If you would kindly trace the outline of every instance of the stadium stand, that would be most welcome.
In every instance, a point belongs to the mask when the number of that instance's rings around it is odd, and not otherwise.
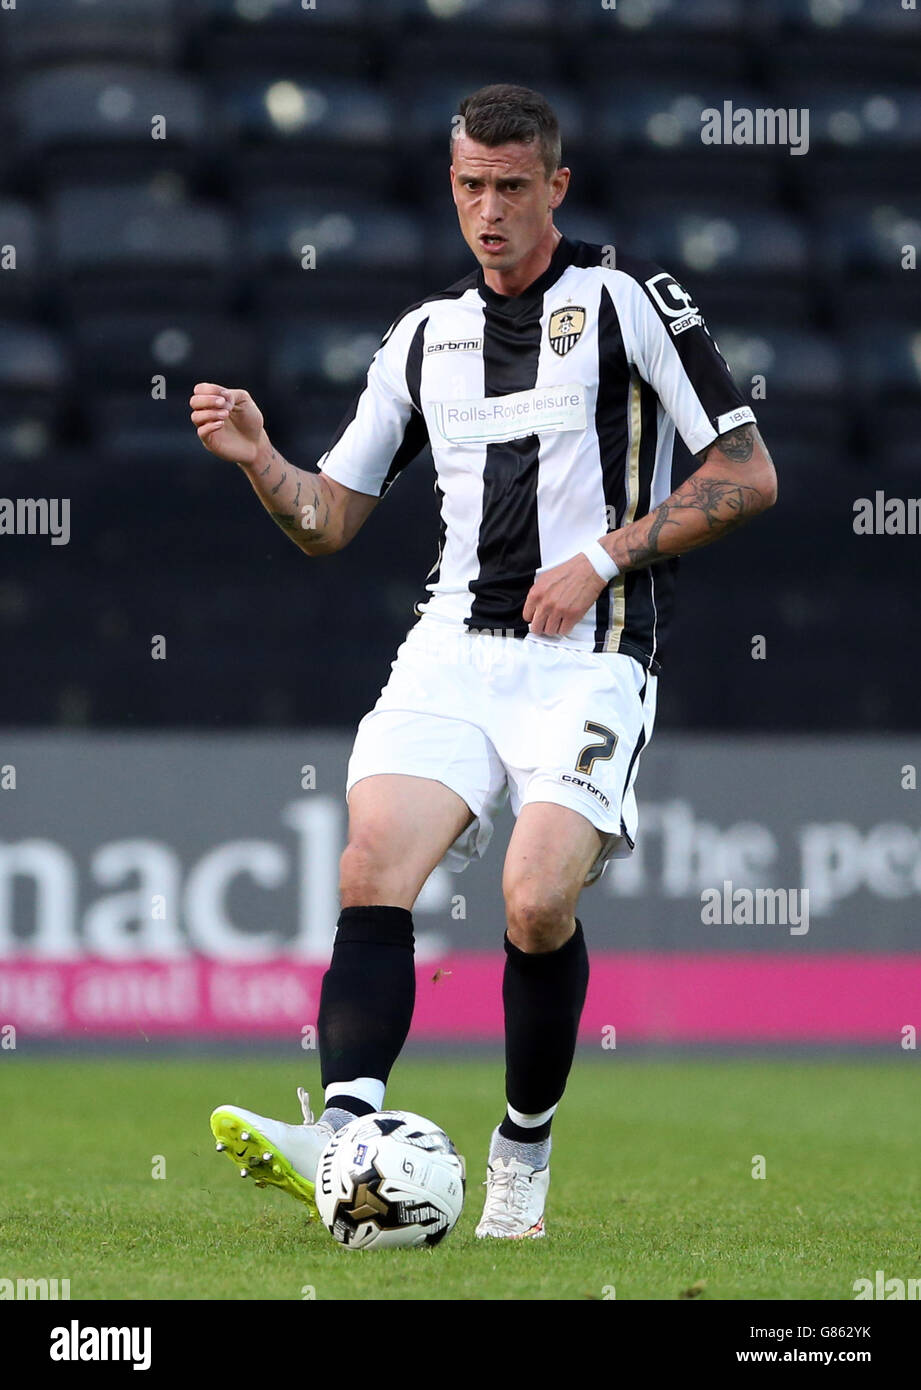
[[[678,622],[662,685],[663,725],[692,728],[913,726],[912,681],[891,682],[869,661],[852,665],[848,632],[870,631],[891,650],[905,646],[907,550],[849,534],[852,499],[880,488],[916,492],[921,375],[917,272],[905,268],[906,249],[921,244],[921,29],[917,15],[888,0],[623,0],[612,9],[588,0],[342,0],[308,9],[295,0],[33,0],[4,13],[0,31],[0,381],[0,493],[71,497],[73,538],[65,548],[9,537],[0,588],[0,640],[9,665],[33,678],[4,683],[0,721],[128,726],[354,722],[374,699],[436,551],[436,505],[429,454],[421,455],[347,554],[312,565],[262,515],[244,480],[203,452],[187,420],[188,390],[201,377],[246,386],[263,408],[272,437],[294,461],[313,467],[358,385],[382,333],[401,308],[470,270],[447,190],[446,137],[458,97],[491,79],[537,85],[559,109],[574,188],[557,221],[570,236],[623,246],[668,266],[696,296],[744,391],[763,377],[753,402],[779,471],[781,504],[754,529],[683,562]],[[722,105],[809,108],[809,157],[778,147],[702,146],[701,110]],[[748,656],[753,631],[769,634],[772,659],[758,670]],[[172,660],[150,663],[150,635],[167,633]],[[848,681],[853,694],[828,710],[827,691]]]

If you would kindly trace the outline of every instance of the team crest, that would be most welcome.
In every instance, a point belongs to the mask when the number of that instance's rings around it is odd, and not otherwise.
[[[552,313],[549,320],[548,329],[549,342],[553,350],[560,356],[565,356],[578,340],[582,333],[585,323],[585,310],[581,307],[567,306]]]

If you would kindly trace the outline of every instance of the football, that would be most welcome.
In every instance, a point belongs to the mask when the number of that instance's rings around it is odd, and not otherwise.
[[[316,1201],[320,1217],[332,1236],[348,1249],[358,1250],[435,1245],[446,1237],[457,1222],[463,1206],[465,1186],[464,1162],[446,1133],[434,1123],[412,1112],[388,1110],[359,1117],[339,1129],[320,1156],[316,1177]]]

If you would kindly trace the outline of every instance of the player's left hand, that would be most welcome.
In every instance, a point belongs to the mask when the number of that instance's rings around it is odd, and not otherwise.
[[[584,554],[578,554],[568,561],[544,571],[535,581],[529,592],[523,608],[523,617],[529,624],[531,632],[536,635],[568,635],[595,602],[606,585]]]

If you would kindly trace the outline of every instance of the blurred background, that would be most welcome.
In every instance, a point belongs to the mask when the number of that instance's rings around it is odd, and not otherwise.
[[[313,992],[336,919],[335,863],[344,832],[343,771],[355,723],[375,701],[438,548],[431,457],[421,455],[345,554],[308,562],[270,522],[239,472],[205,453],[187,419],[195,380],[247,387],[262,408],[271,438],[295,464],[315,467],[388,325],[402,308],[472,269],[450,202],[446,147],[459,97],[492,80],[539,88],[558,110],[572,190],[556,221],[568,236],[624,247],[663,264],[689,288],[754,408],[780,477],[780,503],[753,527],[683,562],[674,639],[664,657],[658,732],[638,776],[646,855],[608,875],[585,912],[654,972],[629,984],[637,1038],[892,1039],[918,983],[913,950],[921,856],[910,774],[918,755],[917,537],[854,534],[854,499],[918,494],[921,354],[917,275],[907,251],[921,243],[921,22],[897,0],[315,0],[20,0],[0,15],[0,490],[5,498],[70,498],[72,534],[66,547],[39,536],[0,536],[0,766],[15,768],[15,788],[2,791],[0,1006],[38,1032],[292,1029],[313,1017]],[[422,959],[499,945],[501,832],[487,864],[455,880],[439,869],[420,905]],[[699,891],[722,882],[813,888],[811,932],[702,925]],[[808,109],[809,148],[701,144],[701,111],[734,107]],[[830,951],[835,965],[818,976],[741,977],[676,975],[673,997],[649,952],[776,953],[792,968]],[[495,1037],[499,1016],[459,1008],[457,1028]],[[253,984],[200,973],[201,960],[233,962]],[[92,957],[112,966],[88,982],[80,963]]]
[[[757,374],[765,384],[753,404],[780,474],[781,504],[754,528],[683,564],[677,624],[661,688],[662,723],[672,729],[860,730],[914,727],[919,651],[910,595],[909,540],[853,536],[852,501],[882,488],[903,497],[916,476],[921,397],[918,273],[903,269],[903,246],[921,243],[921,35],[917,13],[892,0],[622,0],[613,8],[578,0],[318,0],[313,10],[289,0],[24,0],[0,15],[2,114],[0,245],[15,246],[15,269],[0,271],[0,447],[6,496],[70,496],[74,531],[68,548],[6,537],[0,595],[0,650],[19,678],[2,683],[0,720],[17,724],[152,728],[353,724],[373,701],[438,548],[431,459],[422,455],[349,553],[309,565],[262,514],[242,477],[206,456],[188,423],[187,396],[198,378],[247,387],[262,407],[271,437],[296,464],[316,466],[384,331],[400,309],[468,272],[473,262],[458,233],[447,181],[446,137],[458,98],[490,80],[516,80],[543,90],[559,112],[573,188],[557,221],[568,236],[621,245],[661,263],[688,285],[746,393]],[[730,99],[736,107],[809,108],[809,153],[778,146],[702,146],[700,111]],[[150,662],[149,633],[169,634],[170,660]],[[751,636],[769,637],[769,660],[751,661]],[[316,269],[302,269],[303,247],[315,247]]]

